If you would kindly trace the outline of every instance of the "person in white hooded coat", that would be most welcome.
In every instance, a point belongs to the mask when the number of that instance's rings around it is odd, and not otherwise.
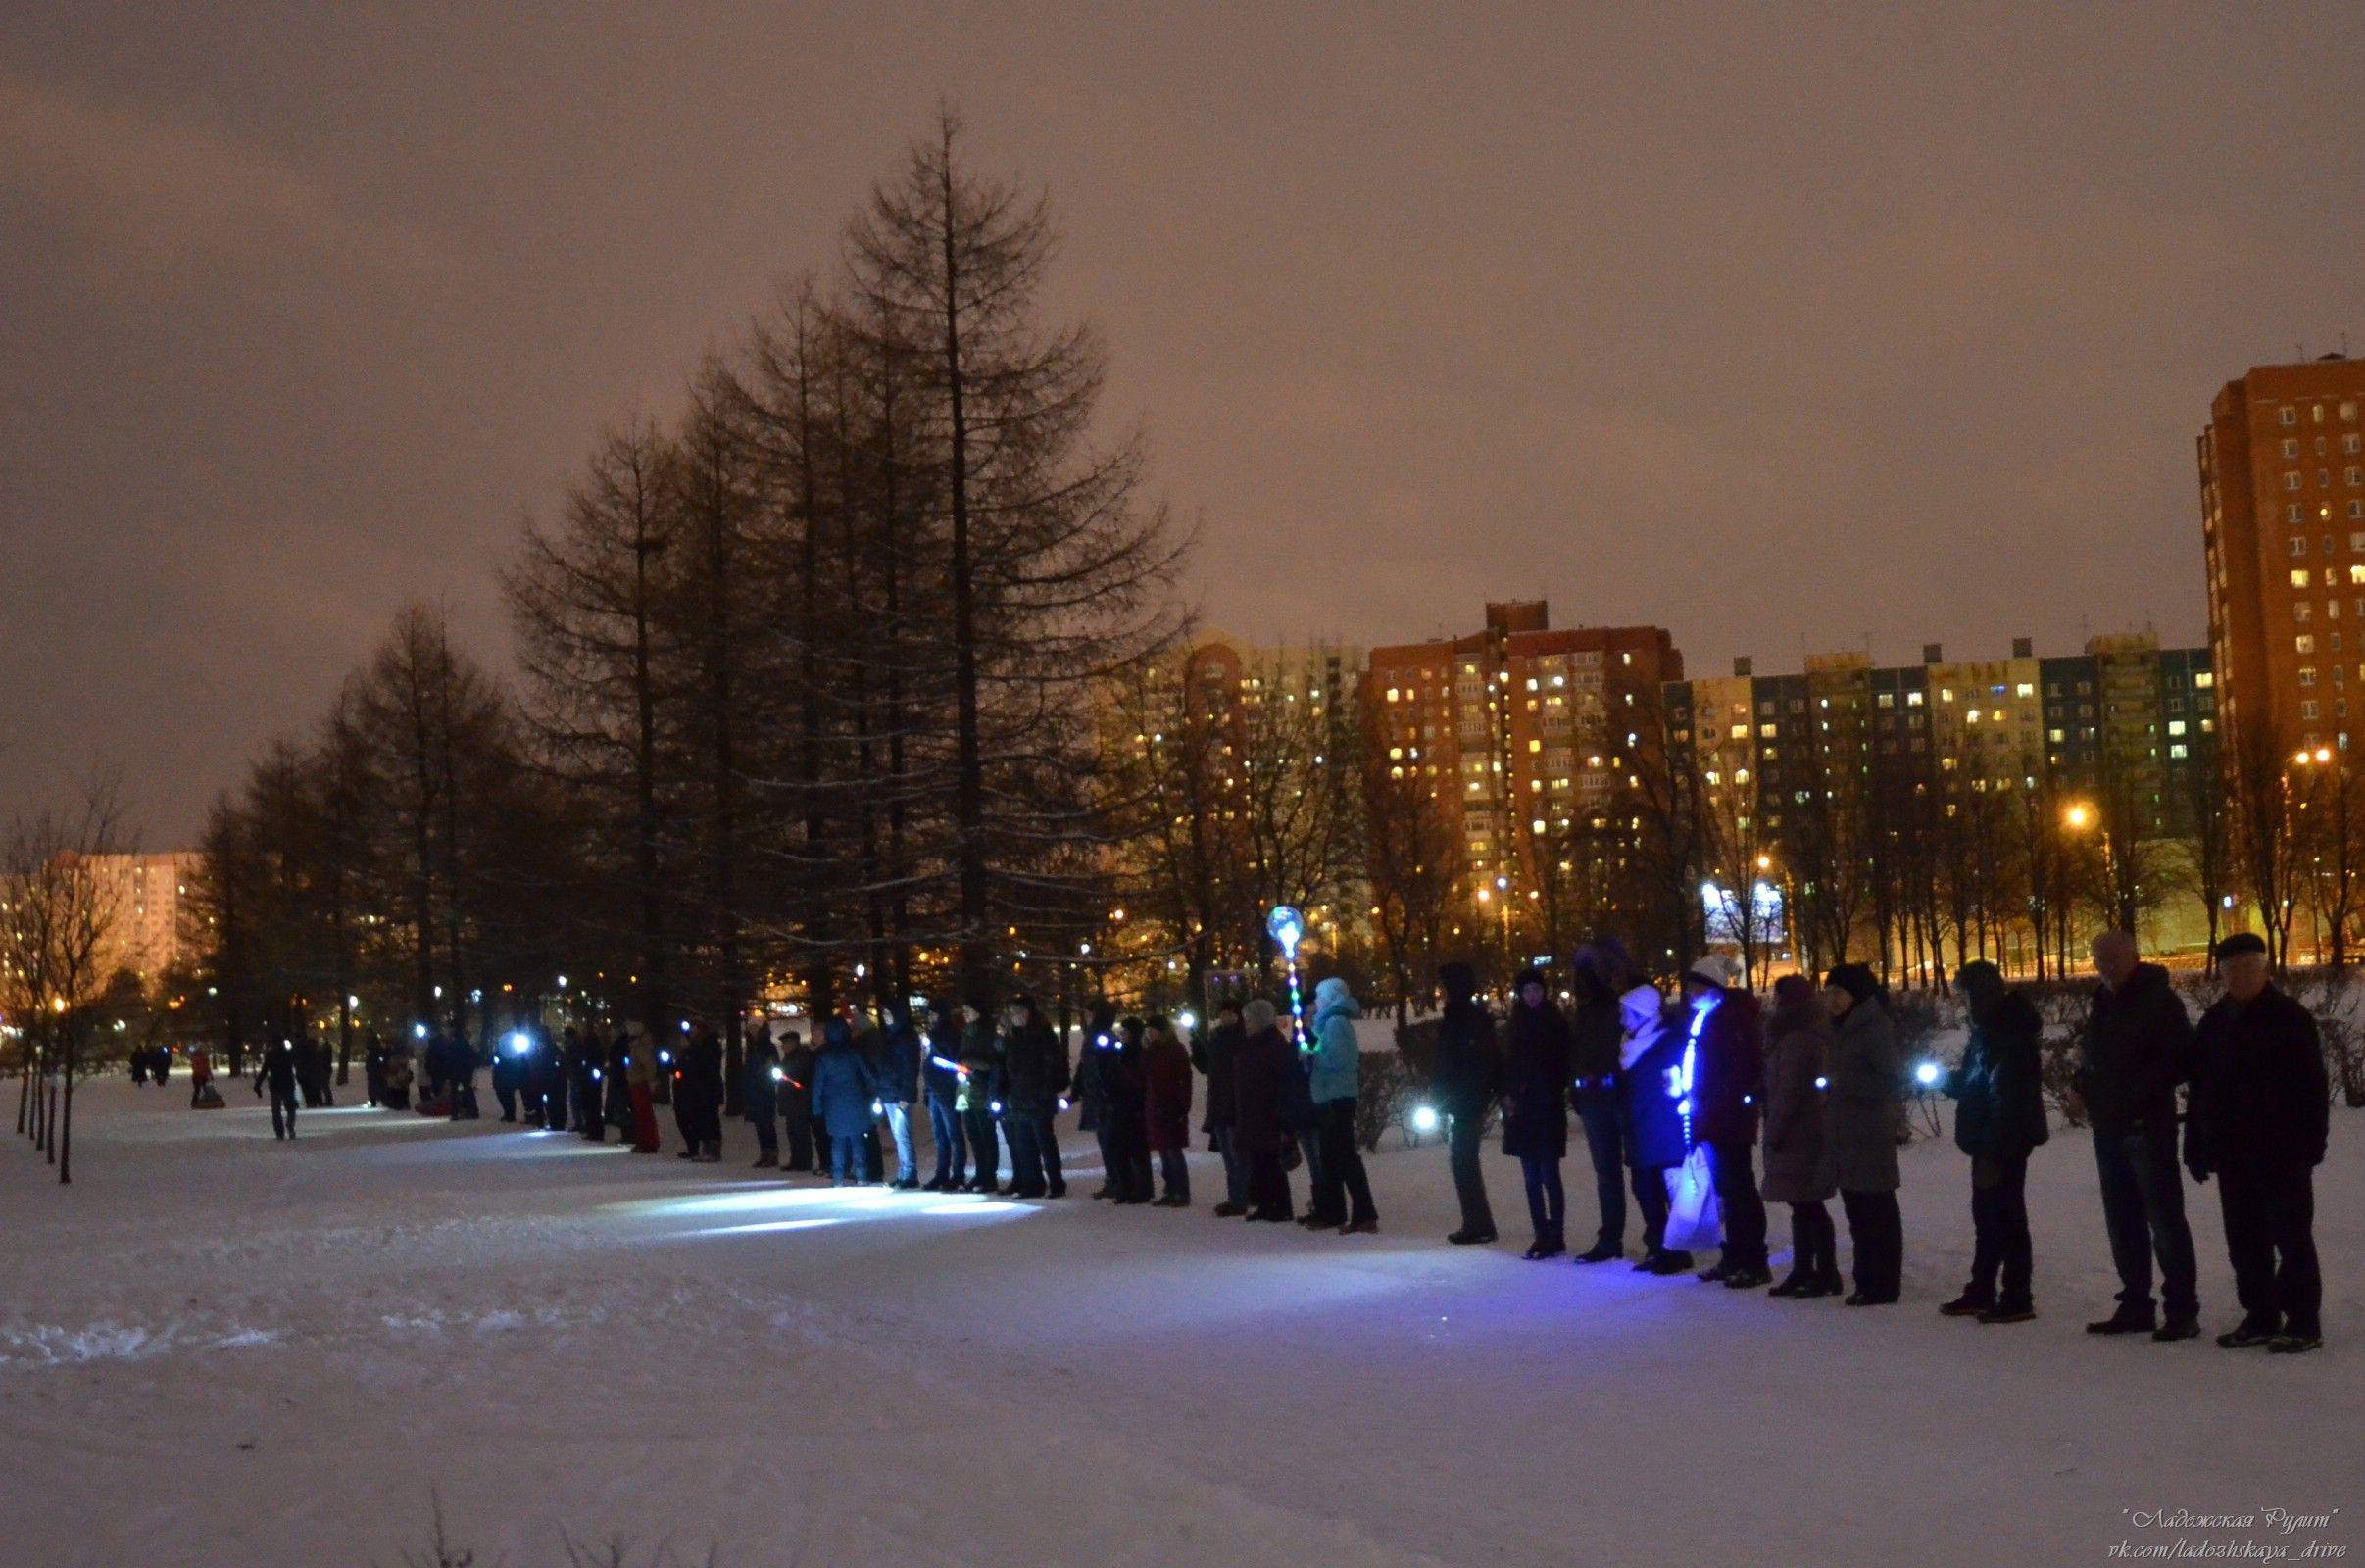
[[[1644,1223],[1645,1257],[1634,1267],[1641,1272],[1669,1275],[1690,1271],[1694,1263],[1689,1251],[1669,1251],[1663,1245],[1669,1210],[1667,1172],[1682,1165],[1689,1152],[1688,1135],[1670,1076],[1680,1068],[1685,1042],[1684,1028],[1655,988],[1640,984],[1621,995],[1620,1005],[1625,1034],[1620,1046],[1620,1068],[1632,1186]]]

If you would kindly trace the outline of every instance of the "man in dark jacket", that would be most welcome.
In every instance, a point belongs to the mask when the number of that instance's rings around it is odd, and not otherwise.
[[[979,997],[962,1005],[963,1029],[960,1055],[962,1102],[967,1140],[975,1171],[966,1191],[992,1194],[997,1188],[1001,1155],[1001,1138],[998,1128],[1002,1110],[1002,1055],[1000,1039],[987,1013],[987,1002]]]
[[[1195,1033],[1191,1047],[1192,1065],[1207,1078],[1203,1130],[1208,1133],[1225,1168],[1226,1197],[1212,1210],[1218,1218],[1246,1216],[1250,1207],[1249,1163],[1237,1141],[1236,1054],[1246,1037],[1240,1002],[1228,998],[1218,1005],[1212,1029]]]
[[[1065,1185],[1058,1154],[1054,1120],[1069,1082],[1065,1053],[1050,1024],[1045,1020],[1029,993],[1014,995],[1007,1011],[1003,1049],[1004,1129],[1010,1143],[1012,1165],[1011,1196],[1026,1198],[1064,1197]]]
[[[604,1120],[601,1114],[599,1044],[596,1033],[587,1038],[577,1026],[569,1025],[563,1032],[561,1052],[562,1070],[571,1102],[573,1125],[579,1135],[593,1142],[604,1142]]]
[[[2033,1319],[2033,1250],[2025,1200],[2027,1166],[2032,1150],[2048,1136],[2042,1095],[2041,1017],[2023,992],[2007,988],[1995,964],[1977,959],[1958,969],[1953,985],[1969,1004],[1969,1034],[1962,1062],[1943,1081],[1944,1092],[1955,1101],[1954,1141],[1971,1159],[1975,1250],[1970,1281],[1960,1295],[1940,1309],[1946,1316],[1976,1316],[1984,1324],[2014,1323]]]
[[[2113,1315],[2088,1325],[2090,1334],[2116,1335],[2149,1332],[2158,1341],[2188,1340],[2198,1334],[2196,1268],[2177,1156],[2177,1087],[2188,1076],[2193,1025],[2164,969],[2139,960],[2135,938],[2124,931],[2108,931],[2094,941],[2092,956],[2099,978],[2083,1040],[2077,1085],[2091,1117],[2105,1222],[2121,1289]],[[2165,1320],[2155,1325],[2151,1266],[2157,1256]]]
[[[2277,1353],[2299,1353],[2319,1348],[2322,1284],[2313,1236],[2312,1169],[2324,1159],[2328,1139],[2330,1091],[2317,1024],[2305,1008],[2270,982],[2264,941],[2247,933],[2226,938],[2217,949],[2227,993],[2202,1015],[2194,1040],[2185,1159],[2196,1182],[2218,1178],[2227,1244],[2244,1318],[2217,1342],[2227,1349],[2265,1346]]]
[[[682,1156],[704,1163],[719,1162],[720,1152],[724,1051],[719,1037],[712,1027],[700,1026],[690,1038],[675,1067],[676,1117],[687,1145]]]
[[[1571,1103],[1583,1127],[1596,1182],[1600,1221],[1594,1246],[1574,1259],[1580,1263],[1600,1263],[1622,1258],[1626,1217],[1626,1123],[1619,1081],[1619,1050],[1623,1032],[1618,999],[1631,985],[1632,964],[1613,938],[1598,938],[1578,951],[1571,968],[1576,1003],[1570,1020],[1572,1058]]]
[[[918,1190],[919,1184],[911,1114],[918,1100],[922,1044],[906,1000],[897,997],[885,1008],[886,1025],[879,1067],[879,1098],[897,1152],[897,1176],[892,1186],[897,1190]]]
[[[1235,1054],[1234,1074],[1237,1094],[1236,1140],[1250,1162],[1251,1209],[1247,1216],[1252,1221],[1289,1222],[1293,1217],[1293,1201],[1282,1151],[1290,1132],[1289,1107],[1293,1090],[1302,1098],[1304,1079],[1297,1064],[1295,1049],[1278,1027],[1276,1008],[1261,997],[1246,1004],[1243,1010],[1244,1039]]]
[[[827,1164],[825,1148],[816,1159],[816,1119],[812,1093],[816,1051],[798,1030],[785,1030],[780,1054],[781,1079],[777,1104],[789,1150],[782,1168],[790,1172],[822,1172]]]
[[[815,1058],[812,1090],[813,1112],[826,1128],[830,1143],[829,1169],[833,1186],[863,1183],[866,1173],[862,1144],[864,1135],[874,1124],[872,1106],[876,1091],[871,1069],[854,1043],[852,1029],[843,1018],[829,1018],[824,1025],[824,1046]]]
[[[299,1101],[295,1052],[291,1041],[282,1039],[265,1050],[254,1081],[255,1091],[260,1098],[268,1088],[274,1140],[291,1140],[296,1136],[295,1123]]]
[[[755,1129],[760,1152],[752,1168],[773,1169],[778,1167],[777,1106],[781,1075],[777,1049],[767,1021],[761,1024],[747,1045],[741,1098],[742,1113]]]
[[[1476,999],[1476,978],[1470,964],[1450,961],[1438,970],[1446,1004],[1436,1030],[1431,1085],[1436,1111],[1448,1121],[1449,1161],[1460,1209],[1461,1227],[1447,1238],[1453,1245],[1487,1245],[1498,1236],[1481,1166],[1481,1146],[1488,1112],[1502,1089],[1503,1067],[1493,1017]]]
[[[1753,993],[1729,986],[1720,959],[1698,963],[1685,978],[1689,1040],[1692,1049],[1691,1132],[1695,1144],[1706,1150],[1724,1234],[1721,1260],[1700,1277],[1735,1289],[1762,1288],[1773,1283],[1767,1255],[1765,1211],[1758,1191],[1753,1161],[1758,1130],[1757,1102],[1763,1088],[1764,1066],[1759,1004]]]
[[[931,1002],[922,1075],[935,1152],[935,1171],[923,1190],[939,1192],[960,1190],[966,1182],[966,1147],[960,1104],[961,1093],[960,1060],[961,1028],[959,1013],[947,998]]]

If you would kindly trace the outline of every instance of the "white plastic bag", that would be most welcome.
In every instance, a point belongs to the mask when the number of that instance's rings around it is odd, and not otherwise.
[[[1700,1250],[1718,1246],[1721,1236],[1721,1216],[1714,1190],[1707,1148],[1695,1146],[1683,1164],[1666,1172],[1670,1206],[1662,1247],[1673,1251]]]

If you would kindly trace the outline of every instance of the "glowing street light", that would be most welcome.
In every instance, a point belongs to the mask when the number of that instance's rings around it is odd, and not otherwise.
[[[2093,814],[2091,808],[2082,803],[2072,805],[2065,808],[2063,815],[2064,824],[2072,830],[2083,830],[2091,823]]]

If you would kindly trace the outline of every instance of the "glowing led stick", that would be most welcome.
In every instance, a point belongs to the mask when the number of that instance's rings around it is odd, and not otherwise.
[[[1297,951],[1305,932],[1304,916],[1293,906],[1281,904],[1270,911],[1267,922],[1267,934],[1283,948],[1288,971],[1293,1037],[1302,1041],[1304,1036],[1304,1009]]]

